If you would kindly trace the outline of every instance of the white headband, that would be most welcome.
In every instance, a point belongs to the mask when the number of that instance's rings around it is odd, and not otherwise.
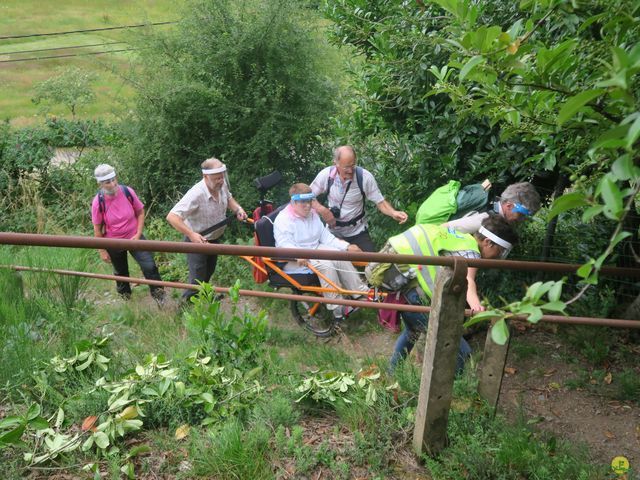
[[[505,249],[510,250],[513,246],[512,244],[499,237],[487,229],[481,226],[478,231],[478,232],[498,245]]]
[[[112,172],[107,174],[99,177],[97,176],[96,175],[96,179],[98,182],[102,182],[113,178],[116,177],[116,172],[114,171]]]
[[[215,168],[206,169],[202,169],[202,173],[205,174],[214,174],[221,173],[226,171],[226,165],[222,165],[221,167]]]

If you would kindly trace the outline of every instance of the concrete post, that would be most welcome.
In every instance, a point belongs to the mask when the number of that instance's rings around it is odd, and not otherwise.
[[[479,365],[479,375],[478,394],[495,410],[497,408],[504,371],[511,336],[510,334],[505,345],[499,345],[494,342],[491,337],[491,329],[488,330],[484,348],[483,357]]]
[[[448,415],[451,403],[457,356],[463,325],[467,285],[466,277],[467,267],[464,260],[453,257],[456,261],[453,268],[439,268],[432,300],[432,308],[427,329],[426,342],[421,381],[413,440],[414,451],[419,455],[426,453],[433,456],[447,446],[447,433]]]

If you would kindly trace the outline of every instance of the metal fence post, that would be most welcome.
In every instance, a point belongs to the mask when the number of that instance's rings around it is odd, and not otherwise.
[[[432,308],[428,325],[421,381],[413,440],[414,451],[419,455],[425,452],[432,456],[445,448],[447,441],[447,429],[449,409],[451,403],[457,356],[463,325],[467,285],[466,277],[467,267],[465,260],[456,259],[453,270],[449,268],[440,268],[437,277],[432,299]]]

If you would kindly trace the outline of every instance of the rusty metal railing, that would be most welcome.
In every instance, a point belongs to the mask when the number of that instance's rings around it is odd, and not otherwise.
[[[220,244],[197,244],[185,242],[176,242],[145,240],[128,240],[105,238],[82,237],[0,232],[0,244],[107,249],[136,250],[159,252],[196,253],[242,256],[259,256],[279,258],[298,258],[339,260],[444,266],[453,267],[457,257],[423,256],[375,253],[367,252],[347,252],[331,250],[283,248]],[[463,259],[469,267],[506,269],[511,270],[540,271],[550,273],[575,273],[581,265],[544,262],[478,259]],[[601,270],[601,274],[633,278],[640,278],[640,268],[625,268],[604,266]]]
[[[196,244],[192,243],[143,240],[129,240],[87,237],[31,234],[0,232],[0,244],[78,248],[85,248],[133,250],[185,253],[199,253],[241,256],[256,256],[342,260],[393,263],[408,263],[420,265],[436,265],[453,267],[458,262],[465,262],[469,267],[492,268],[560,273],[574,273],[581,265],[539,262],[504,260],[464,259],[457,257],[437,257],[361,252],[344,252],[328,250],[281,248],[218,244]],[[175,282],[170,282],[66,270],[9,265],[2,267],[20,271],[43,272],[125,282],[160,286],[183,289],[200,289],[197,285]],[[544,315],[541,320],[546,322],[557,323],[606,326],[621,328],[640,328],[640,321],[631,320],[553,315]],[[413,305],[393,304],[337,298],[331,300],[314,295],[313,302],[346,305],[354,307],[429,313],[430,307]],[[240,289],[239,295],[298,301],[308,301],[310,296]],[[640,278],[640,268],[603,267],[600,273],[630,278]],[[214,287],[216,292],[227,293],[230,288],[222,287]],[[526,320],[526,316],[511,316],[510,319]],[[472,310],[465,310],[465,316],[473,316]]]

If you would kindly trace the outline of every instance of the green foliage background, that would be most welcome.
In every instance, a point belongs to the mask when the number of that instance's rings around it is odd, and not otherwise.
[[[421,201],[435,188],[453,177],[469,184],[490,176],[495,194],[513,180],[532,180],[546,198],[560,195],[564,187],[585,192],[577,204],[620,213],[627,172],[633,171],[633,152],[616,163],[619,175],[604,183],[612,206],[597,206],[603,190],[596,182],[614,161],[615,152],[589,150],[603,130],[631,112],[619,129],[629,136],[639,90],[631,55],[638,24],[624,21],[625,15],[638,15],[637,6],[625,0],[573,4],[563,1],[537,1],[520,6],[508,1],[470,3],[464,0],[428,2],[364,2],[357,0],[329,0],[321,6],[292,0],[231,2],[198,1],[188,2],[175,29],[146,30],[135,39],[140,50],[139,70],[128,79],[137,91],[135,109],[118,123],[47,117],[43,124],[25,128],[0,127],[0,201],[6,214],[0,220],[4,230],[90,233],[87,205],[96,188],[90,172],[98,162],[115,164],[122,182],[133,186],[146,204],[151,224],[155,215],[162,224],[165,211],[200,177],[198,165],[213,154],[228,162],[233,194],[249,210],[258,198],[251,180],[276,168],[283,172],[286,182],[273,194],[277,204],[289,182],[310,181],[329,160],[331,147],[343,143],[355,144],[361,164],[373,171],[386,198],[413,217]],[[590,221],[569,214],[562,217],[549,259],[583,263],[606,247],[616,223],[599,217]],[[618,75],[606,96],[583,108],[565,125],[555,125],[556,118],[579,90],[606,80],[610,74]],[[537,260],[542,252],[547,226],[541,221],[523,228],[523,243],[513,255]],[[534,276],[506,273],[484,290],[491,299],[500,293],[514,295]],[[371,234],[379,245],[402,228],[369,205]],[[631,245],[637,245],[638,216],[630,215],[623,226],[635,236],[621,243],[608,261],[633,265]],[[49,162],[55,148],[72,147],[82,151],[81,159],[67,169]],[[234,229],[226,236],[235,242],[249,240],[248,231]],[[180,265],[168,258],[166,267],[180,277]],[[232,281],[237,273],[231,265],[221,276]],[[326,43],[327,26],[338,49]],[[167,229],[156,228],[157,238],[167,238]],[[634,295],[633,284],[624,287],[624,295]],[[613,16],[611,22],[603,22],[607,12]]]
[[[141,39],[143,71],[137,80],[138,90],[137,105],[123,158],[123,166],[141,183],[144,195],[167,205],[200,177],[199,164],[214,155],[227,163],[233,193],[243,203],[256,198],[250,183],[255,178],[278,168],[290,179],[305,177],[323,155],[321,139],[335,110],[335,69],[313,12],[290,0],[263,1],[251,0],[246,2],[216,1],[196,1],[189,3],[176,30],[167,34],[150,34]]]
[[[347,142],[356,146],[361,163],[374,172],[387,199],[412,215],[431,190],[453,177],[467,183],[491,177],[496,192],[514,180],[532,179],[546,196],[567,186],[580,194],[576,206],[601,208],[598,215],[547,207],[538,218],[555,209],[561,214],[550,260],[581,262],[606,249],[635,184],[640,120],[638,109],[638,7],[629,0],[575,2],[544,0],[519,2],[328,0],[322,4],[289,0],[193,0],[186,5],[175,30],[148,30],[134,41],[140,49],[139,69],[127,77],[137,94],[134,109],[118,122],[54,119],[24,129],[0,125],[0,227],[7,230],[67,233],[90,233],[88,205],[96,190],[92,169],[102,161],[115,165],[122,181],[135,187],[148,207],[148,237],[179,240],[163,219],[166,209],[200,177],[199,163],[213,154],[228,162],[233,194],[248,208],[256,201],[253,178],[279,168],[290,181],[309,181],[330,158],[330,147]],[[392,379],[382,376],[375,402],[356,389],[334,403],[296,402],[296,385],[311,375],[356,377],[356,360],[343,352],[276,325],[236,309],[226,316],[210,292],[189,313],[151,308],[139,297],[126,306],[88,290],[86,282],[73,278],[23,276],[1,271],[0,333],[6,341],[0,348],[10,367],[0,370],[0,392],[13,413],[35,401],[49,420],[62,405],[68,414],[58,427],[73,429],[88,415],[118,416],[104,411],[112,399],[96,388],[97,367],[48,374],[52,358],[67,360],[113,332],[113,341],[102,352],[109,357],[108,381],[116,380],[162,360],[170,351],[184,379],[203,381],[184,403],[184,383],[161,381],[143,395],[157,395],[145,420],[145,440],[159,452],[176,449],[173,429],[189,422],[194,430],[187,446],[197,475],[268,477],[276,464],[293,464],[300,476],[322,469],[337,478],[350,478],[359,467],[369,476],[394,476],[393,456],[407,444],[415,413],[418,374],[409,362]],[[538,434],[528,425],[507,426],[476,404],[474,379],[468,373],[456,382],[456,398],[464,400],[451,415],[451,446],[440,459],[427,461],[435,479],[456,475],[481,477],[600,478],[602,473],[553,437]],[[624,338],[576,328],[567,334],[569,342],[597,368],[614,358],[626,365]],[[27,259],[19,249],[1,249],[3,262],[91,270],[98,267],[94,252],[48,251]],[[305,444],[300,422],[318,416],[335,416],[354,442],[339,453],[323,442],[316,450]],[[493,301],[501,297],[518,298],[537,274],[486,272],[481,290]],[[617,305],[617,284],[602,281],[571,308],[573,314],[608,316]],[[253,384],[224,399],[210,395],[218,380],[207,376],[211,359],[237,371],[260,365],[236,378]],[[547,224],[537,220],[523,226],[519,257],[537,260],[543,245]],[[249,273],[234,259],[224,258],[213,281],[226,286]],[[133,469],[127,442],[113,438],[123,450],[111,453],[102,465],[116,478],[122,466]],[[164,279],[184,280],[185,272],[182,255],[158,255]],[[371,230],[379,244],[403,228],[372,210]],[[8,479],[24,472],[17,446],[5,444],[0,457]],[[621,399],[638,397],[637,371],[626,367],[616,385]],[[50,163],[53,150],[62,146],[80,150],[80,159],[67,167]],[[226,238],[230,244],[248,241],[246,232],[232,231]],[[603,132],[614,129],[604,148],[593,149]],[[325,25],[331,26],[338,50],[325,41]],[[180,458],[161,467],[180,476]],[[618,247],[607,261],[633,258]],[[76,465],[86,459],[71,453],[61,464]],[[575,387],[589,385],[589,373],[579,372]],[[268,311],[272,318],[287,310],[274,303]],[[199,425],[206,415],[213,413],[209,428]],[[385,366],[383,358],[358,361]],[[300,373],[314,367],[331,372]],[[633,221],[624,228],[637,235]],[[31,426],[24,438],[34,442]],[[580,288],[570,282],[568,295]]]

